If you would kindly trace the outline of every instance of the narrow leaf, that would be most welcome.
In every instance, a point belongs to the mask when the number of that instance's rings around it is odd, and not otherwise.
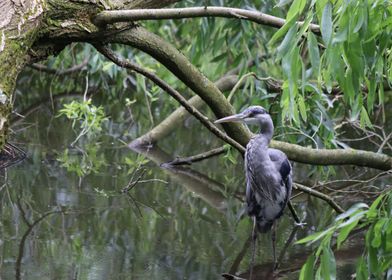
[[[303,265],[300,273],[299,280],[308,280],[313,279],[314,271],[314,266],[316,259],[314,255],[310,255],[307,260],[305,264]]]
[[[321,27],[320,25],[323,40],[324,42],[327,46],[329,45],[331,41],[333,28],[332,15],[332,5],[329,1],[325,6],[323,12],[321,22]]]
[[[287,32],[295,23],[298,17],[298,15],[287,21],[286,22],[275,34],[274,34],[269,42],[269,45],[271,45],[273,44]]]
[[[317,44],[317,40],[315,36],[312,32],[308,32],[308,42],[307,40],[309,53],[310,60],[312,67],[313,73],[317,74],[319,72],[320,58],[319,49]]]

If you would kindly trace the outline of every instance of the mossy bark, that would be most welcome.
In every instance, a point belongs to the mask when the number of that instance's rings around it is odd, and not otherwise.
[[[66,42],[53,42],[50,38],[61,36],[65,37],[77,34],[87,35],[99,30],[90,20],[99,12],[106,9],[156,8],[166,6],[179,0],[82,0],[1,0],[0,5],[0,151],[7,141],[10,115],[12,111],[13,93],[18,75],[26,65],[46,58],[50,55],[55,54],[64,48]]]

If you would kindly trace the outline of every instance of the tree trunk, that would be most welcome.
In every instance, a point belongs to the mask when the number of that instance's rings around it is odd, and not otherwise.
[[[100,11],[108,9],[112,10],[121,9],[146,8],[156,8],[165,6],[180,0],[86,0],[82,1],[68,0],[0,0],[0,7],[0,151],[7,140],[7,135],[12,107],[13,97],[17,76],[26,65],[46,58],[50,55],[56,54],[66,46],[62,43],[55,43],[50,40],[52,34],[67,36],[69,34],[94,33],[98,28],[89,20]]]

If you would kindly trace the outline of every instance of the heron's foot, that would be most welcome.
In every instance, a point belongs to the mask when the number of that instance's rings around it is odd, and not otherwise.
[[[307,224],[308,223],[302,222],[299,223],[295,222],[294,221],[294,225],[297,227],[304,228]]]
[[[276,272],[279,266],[279,263],[278,262],[274,262],[273,268],[273,272]]]
[[[244,278],[238,277],[238,276],[227,273],[222,273],[221,276],[226,279],[229,280],[247,280]]]

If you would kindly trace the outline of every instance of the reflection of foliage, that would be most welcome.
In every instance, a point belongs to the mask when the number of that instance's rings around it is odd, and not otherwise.
[[[70,153],[69,149],[65,149],[63,153],[60,154],[57,160],[61,162],[61,166],[66,168],[70,172],[75,172],[78,176],[82,176],[87,175],[91,173],[98,173],[102,167],[107,166],[105,159],[104,154],[98,154],[98,149],[101,147],[95,143],[86,145],[85,150],[78,150],[78,153]]]
[[[225,152],[224,158],[228,159],[232,164],[236,164],[237,162],[236,158],[233,153],[233,147],[228,144],[225,144],[225,146],[227,149],[226,154]]]
[[[137,169],[148,162],[148,159],[142,154],[137,154],[137,155],[136,159],[135,159],[131,157],[126,157],[124,158],[124,162],[127,167],[128,173],[129,174],[133,173]]]
[[[63,109],[60,110],[59,116],[64,115],[69,119],[73,121],[72,125],[73,129],[78,122],[80,125],[81,131],[76,138],[72,144],[76,143],[82,136],[94,136],[101,132],[102,128],[101,128],[103,121],[108,120],[105,116],[104,110],[102,106],[97,107],[91,103],[91,99],[80,101],[75,101],[75,100],[68,104],[65,104]]]
[[[310,244],[320,240],[320,244],[316,252],[309,257],[301,270],[300,279],[336,279],[336,261],[331,246],[333,237],[337,236],[336,244],[338,249],[354,229],[356,230],[369,227],[366,234],[365,253],[359,260],[357,264],[357,268],[356,279],[384,279],[388,270],[391,270],[392,262],[392,192],[381,195],[369,207],[364,203],[356,204],[344,213],[336,217],[334,224],[332,226],[321,232],[316,233],[298,241],[299,244],[306,243]],[[318,267],[316,265],[319,259],[320,263]]]

